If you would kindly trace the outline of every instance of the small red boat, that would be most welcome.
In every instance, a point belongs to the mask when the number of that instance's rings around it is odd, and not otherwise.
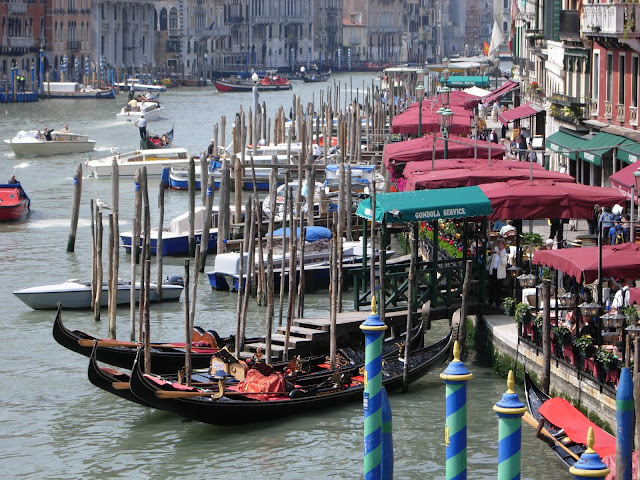
[[[0,221],[7,221],[19,219],[30,211],[30,200],[20,184],[16,183],[17,184],[0,184]]]
[[[230,78],[226,79],[218,79],[214,80],[214,84],[219,92],[241,92],[252,91],[254,86],[254,82],[250,80],[245,80],[238,78]],[[292,89],[292,85],[290,81],[276,74],[262,77],[256,84],[258,91],[265,91],[288,90]]]

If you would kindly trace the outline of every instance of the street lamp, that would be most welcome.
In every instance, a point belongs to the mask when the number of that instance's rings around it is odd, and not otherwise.
[[[639,194],[640,179],[640,168],[633,172],[634,178],[634,184],[631,188],[631,206],[632,206],[630,214],[630,242],[633,243],[635,242],[635,216],[635,196]],[[635,186],[635,191],[633,190]]]
[[[418,97],[419,105],[419,115],[418,132],[418,136],[422,138],[422,103],[424,95],[424,86],[421,82],[416,88],[416,96]]]
[[[444,141],[444,159],[448,159],[448,133],[449,129],[452,125],[453,121],[453,112],[449,108],[440,107],[442,108],[437,111],[439,124],[442,128],[442,132]]]
[[[443,108],[447,108],[449,106],[451,89],[445,86],[440,88],[438,93],[439,99],[439,101]]]

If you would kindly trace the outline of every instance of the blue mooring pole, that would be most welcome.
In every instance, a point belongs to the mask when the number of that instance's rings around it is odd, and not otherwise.
[[[503,394],[501,400],[494,405],[493,410],[497,413],[499,420],[498,480],[509,480],[520,479],[521,471],[521,458],[522,416],[527,409],[514,390],[514,375],[511,369],[508,374],[507,385],[507,392]]]
[[[616,402],[616,480],[632,480],[632,459],[634,428],[634,409],[633,386],[632,374],[629,368],[625,367],[621,369],[621,374],[617,389]]]
[[[382,372],[382,342],[383,334],[387,327],[376,312],[375,296],[371,303],[371,313],[360,327],[365,335],[365,381],[363,401],[364,413],[364,480],[380,480],[382,471],[381,465],[382,461]]]
[[[381,391],[382,395],[382,474],[381,476],[382,480],[393,480],[394,457],[393,446],[392,423],[392,413],[386,389],[383,386]]]
[[[467,420],[466,405],[467,401],[466,386],[472,375],[460,359],[460,347],[456,340],[453,349],[454,358],[440,376],[446,386],[446,420],[445,435],[446,457],[446,480],[466,480],[467,476]]]
[[[575,463],[570,469],[569,471],[573,476],[575,480],[604,480],[606,476],[610,473],[610,469],[603,463],[599,455],[592,449],[595,442],[593,428],[589,427],[587,438],[587,449],[581,456],[580,460]]]

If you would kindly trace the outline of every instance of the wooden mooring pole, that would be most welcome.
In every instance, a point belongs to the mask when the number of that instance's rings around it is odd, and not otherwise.
[[[67,247],[67,252],[74,252],[79,214],[82,186],[82,165],[81,163],[76,166],[73,178],[74,191],[73,196],[72,213],[70,230]]]

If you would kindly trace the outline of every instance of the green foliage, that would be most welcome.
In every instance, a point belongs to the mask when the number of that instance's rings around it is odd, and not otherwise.
[[[536,328],[541,329],[542,327],[543,321],[543,317],[541,316],[537,316],[533,318],[533,323]]]
[[[574,344],[578,349],[583,351],[587,349],[589,346],[593,345],[593,339],[590,335],[586,334],[579,337],[574,340]]]
[[[614,354],[612,350],[608,349],[603,346],[599,346],[601,347],[597,347],[595,354],[595,359],[599,362],[606,367],[613,367],[617,361],[617,357]]]
[[[635,307],[631,306],[628,306],[621,309],[621,313],[626,317],[629,324],[630,325],[634,325],[639,323],[639,317],[638,312]]]
[[[541,235],[537,233],[527,233],[523,235],[523,245],[527,245],[538,246],[542,245],[543,241]]]
[[[529,305],[523,302],[520,302],[516,304],[514,312],[514,318],[516,322],[522,323],[525,319],[526,316],[529,315],[530,311],[529,309]]]
[[[552,330],[554,334],[557,338],[563,338],[571,333],[570,329],[562,325],[557,325],[559,326],[554,326],[553,325]]]
[[[510,315],[511,315],[514,310],[516,303],[516,302],[515,298],[511,297],[507,297],[503,300],[502,304],[506,313]]]

